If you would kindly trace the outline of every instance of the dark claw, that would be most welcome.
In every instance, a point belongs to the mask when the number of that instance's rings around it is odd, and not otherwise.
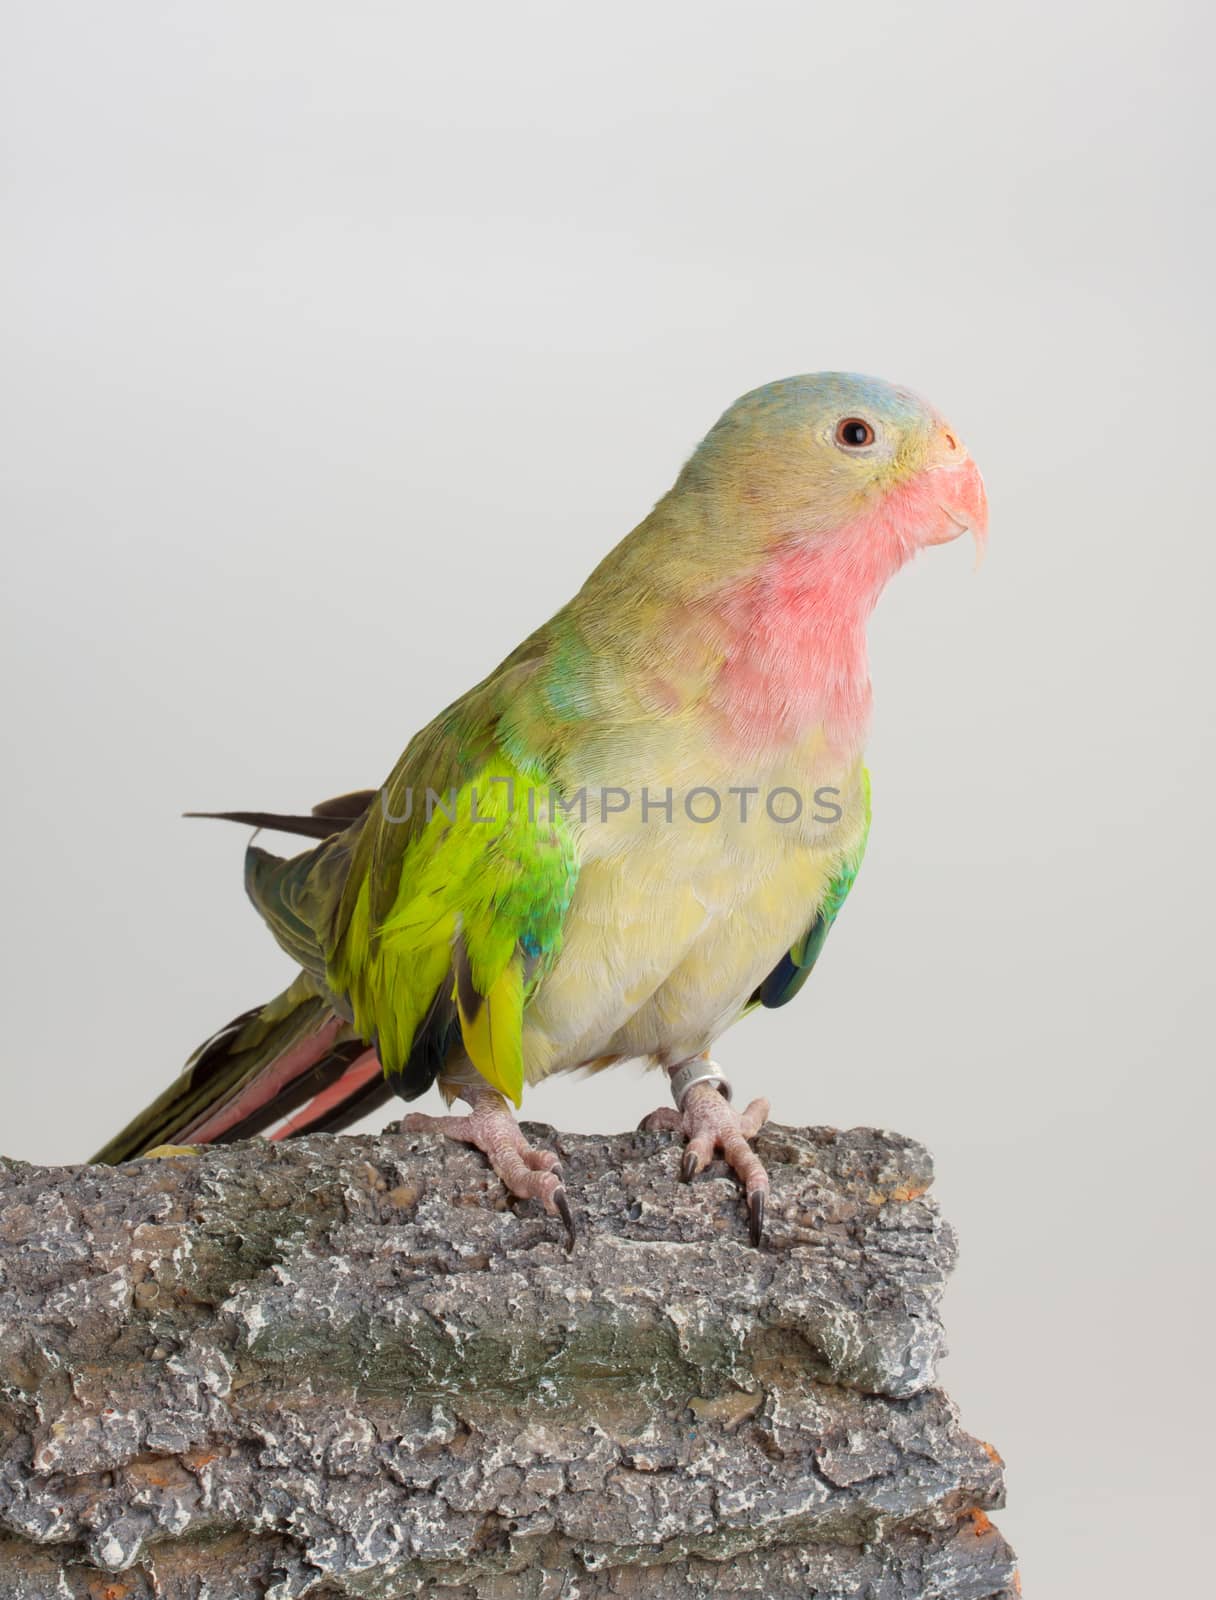
[[[681,1164],[681,1180],[686,1183],[690,1182],[697,1172],[697,1158],[696,1153],[692,1148],[687,1148],[684,1153]]]
[[[752,1246],[759,1248],[762,1242],[766,1197],[763,1189],[752,1191],[748,1199],[749,1227],[749,1236]]]
[[[566,1247],[567,1253],[573,1250],[577,1236],[573,1214],[564,1188],[560,1187],[554,1191],[552,1198],[553,1202],[566,1230],[567,1238]]]

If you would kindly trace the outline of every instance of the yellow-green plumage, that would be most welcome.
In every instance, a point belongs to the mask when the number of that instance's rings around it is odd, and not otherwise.
[[[386,914],[373,921],[371,875],[359,881],[350,917],[330,960],[329,981],[336,992],[349,998],[354,1023],[364,1037],[376,1040],[384,1069],[391,1074],[405,1074],[418,1029],[437,1001],[449,1023],[452,1004],[463,1048],[486,1079],[519,1104],[525,1077],[520,1024],[525,1002],[560,952],[563,924],[577,877],[577,855],[570,829],[561,818],[540,821],[528,813],[540,774],[491,756],[462,783],[436,794],[431,815],[394,863],[398,890]],[[387,800],[369,817],[364,830],[372,834],[408,827],[408,819],[388,808]],[[427,798],[421,791],[413,800],[425,809]]]
[[[919,545],[950,537],[983,511],[978,475],[939,416],[913,395],[875,380],[828,374],[785,381],[745,397],[712,429],[671,490],[555,617],[413,739],[381,790],[348,819],[336,801],[318,822],[289,818],[290,825],[330,836],[287,862],[250,847],[246,878],[250,895],[278,940],[304,971],[307,989],[341,1019],[338,1038],[370,1041],[398,1092],[411,1099],[437,1079],[450,1093],[475,1074],[518,1103],[524,1080],[639,1055],[667,1065],[698,1055],[754,1004],[779,1005],[799,990],[857,873],[869,826],[869,787],[861,757],[869,710],[864,624],[884,581]],[[833,797],[788,823],[769,813],[763,798],[782,791]],[[719,815],[696,821],[685,804],[693,790],[718,796]],[[856,450],[839,430],[851,418],[869,418],[870,443]],[[599,809],[605,792],[629,795],[627,810]],[[731,796],[754,793],[750,816]]]

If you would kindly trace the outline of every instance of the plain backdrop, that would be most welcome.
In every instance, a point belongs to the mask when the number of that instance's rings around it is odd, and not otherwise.
[[[1211,1162],[1212,428],[1210,19],[1199,5],[1088,3],[453,5],[7,0],[0,12],[4,178],[1,269],[5,695],[3,1152],[46,1163],[81,1160],[163,1084],[203,1034],[284,984],[289,967],[241,896],[241,831],[178,818],[186,807],[294,808],[382,779],[411,734],[552,611],[667,486],[693,443],[740,391],[796,371],[872,371],[921,389],[954,421],[986,473],[992,508],[990,557],[977,578],[965,542],[925,555],[890,588],[873,623],[875,824],[865,871],[803,998],[730,1034],[718,1054],[741,1092],[770,1094],[780,1121],[894,1126],[929,1143],[963,1254],[945,1306],[954,1350],[943,1375],[970,1426],[1009,1461],[1008,1532],[1035,1600],[1191,1594],[1212,1581],[1201,1535],[1210,1512]],[[531,1091],[525,1113],[577,1130],[627,1128],[662,1098],[662,1084],[630,1068]]]

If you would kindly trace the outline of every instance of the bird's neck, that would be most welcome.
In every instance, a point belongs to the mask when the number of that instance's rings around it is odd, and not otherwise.
[[[821,731],[825,746],[848,762],[860,754],[868,729],[872,700],[866,636],[867,621],[882,589],[898,562],[881,545],[863,540],[842,540],[813,549],[795,541],[774,553],[752,577],[714,600],[724,639],[723,659],[706,693],[707,706],[739,745],[756,750],[789,746]]]
[[[572,707],[595,705],[605,728],[653,717],[657,728],[670,728],[673,716],[735,761],[788,756],[815,745],[836,765],[852,765],[860,754],[868,729],[871,701],[866,635],[867,620],[886,582],[912,551],[874,510],[827,530],[801,534],[796,513],[775,508],[757,537],[757,508],[739,516],[735,546],[718,530],[735,563],[735,576],[711,585],[705,564],[705,521],[696,500],[670,496],[605,561],[554,623],[559,645],[541,687],[542,706],[561,718]]]

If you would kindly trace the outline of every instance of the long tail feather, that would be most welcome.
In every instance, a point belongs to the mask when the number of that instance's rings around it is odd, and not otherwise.
[[[263,1007],[241,1015],[200,1047],[175,1081],[92,1159],[109,1165],[139,1156],[160,1145],[225,1143],[266,1131],[290,1113],[292,1134],[344,1126],[392,1096],[374,1055],[303,974],[288,990]]]
[[[340,1075],[320,1089],[302,1110],[269,1135],[272,1141],[278,1141],[310,1131],[333,1131],[356,1120],[389,1098],[392,1092],[385,1080],[379,1059],[374,1050],[363,1049],[361,1054],[345,1066]]]
[[[182,814],[187,818],[198,819],[224,820],[246,825],[251,827],[304,836],[323,840],[342,830],[346,824],[335,825],[334,820],[307,815],[296,815],[251,811],[202,812],[190,811]]]
[[[275,1106],[279,1096],[329,1057],[345,1025],[339,1017],[330,1015],[319,1028],[306,1034],[283,1052],[251,1068],[236,1089],[225,1094],[219,1106],[203,1111],[174,1136],[174,1143],[219,1143],[231,1138],[236,1127],[275,1120]]]
[[[330,1132],[339,1132],[391,1101],[394,1095],[394,1091],[381,1070],[379,1076],[360,1087],[356,1084],[347,1098],[340,1103],[314,1107],[315,1114],[307,1124],[297,1123],[292,1134]]]
[[[298,1111],[343,1077],[353,1061],[366,1051],[366,1045],[360,1040],[352,1040],[337,1047],[314,1066],[278,1092],[271,1101],[225,1131],[217,1142],[230,1142],[264,1133],[282,1118]],[[391,1094],[386,1083],[386,1095]],[[198,1142],[196,1137],[188,1142]]]
[[[183,814],[187,817],[229,821],[257,828],[310,837],[323,840],[341,832],[363,817],[375,799],[378,791],[367,790],[354,792],[317,804],[308,815],[241,810],[214,812],[189,811]]]
[[[243,1013],[196,1050],[177,1079],[92,1159],[114,1165],[166,1144],[210,1144],[255,1136],[290,1118],[272,1137],[342,1128],[391,1098],[392,1090],[383,1078],[376,1055],[335,1012],[306,972],[289,989],[265,1006]],[[363,789],[319,803],[308,816],[252,811],[186,813],[326,840],[356,825],[376,800],[378,791]],[[251,848],[249,861],[290,871],[290,866]],[[308,966],[306,948],[297,957]]]

